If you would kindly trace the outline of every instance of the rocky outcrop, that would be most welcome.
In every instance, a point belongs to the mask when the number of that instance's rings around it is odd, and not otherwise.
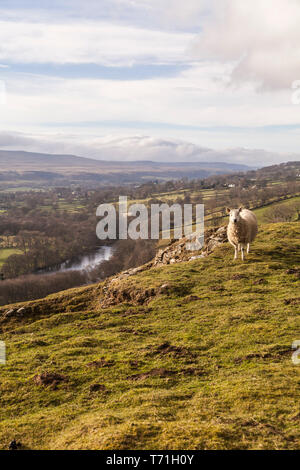
[[[169,264],[173,264],[185,261],[189,261],[205,257],[212,253],[215,249],[223,243],[227,241],[226,226],[224,226],[217,229],[210,229],[205,232],[205,241],[204,246],[201,250],[195,251],[190,251],[186,249],[186,246],[189,241],[186,237],[178,241],[172,243],[163,250],[159,251],[153,261],[151,267],[164,265]]]
[[[183,238],[177,241],[171,241],[166,248],[159,250],[157,254],[153,260],[142,266],[130,269],[122,272],[109,281],[121,280],[154,267],[183,262],[190,261],[208,256],[218,247],[227,241],[227,226],[223,226],[215,229],[210,229],[205,232],[205,242],[203,248],[197,251],[190,251],[186,249],[186,245],[191,241],[187,238]]]
[[[134,275],[156,267],[184,262],[187,262],[209,256],[214,250],[222,244],[227,241],[227,227],[225,226],[215,229],[210,229],[205,232],[205,242],[203,248],[195,252],[187,250],[185,245],[192,241],[186,238],[170,243],[165,249],[159,251],[153,260],[142,266],[124,271],[112,278],[107,279],[102,288],[101,305],[103,308],[125,302],[132,303],[136,305],[142,305],[146,304],[154,297],[168,292],[172,290],[172,286],[167,284],[154,288],[145,288],[131,285],[125,282],[119,282],[129,278]],[[176,290],[178,294],[180,290],[177,283]],[[187,295],[188,292],[183,292],[182,295]]]

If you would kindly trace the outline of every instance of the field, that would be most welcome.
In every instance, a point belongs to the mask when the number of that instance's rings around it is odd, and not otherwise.
[[[21,251],[17,249],[11,248],[1,249],[0,247],[0,269],[1,267],[8,257],[14,254],[20,254],[21,252]]]
[[[254,210],[255,213],[259,223],[263,223],[264,222],[264,218],[266,211],[271,206],[268,206],[264,207]],[[277,202],[273,204],[275,206],[276,204],[276,206],[284,204],[284,205],[289,206],[296,203],[296,202],[299,203],[300,201],[300,196],[295,196],[297,197],[292,197],[289,199],[285,201]]]
[[[26,315],[16,314],[1,322],[2,338],[7,344],[7,365],[1,366],[0,395],[0,445],[4,450],[14,437],[28,449],[299,449],[299,367],[292,362],[292,342],[300,339],[299,314],[299,224],[291,223],[263,225],[246,263],[232,261],[233,252],[229,244],[224,244],[207,258],[154,269],[117,282],[116,292],[139,293],[151,289],[156,293],[146,302],[120,300],[113,305],[101,305],[106,295],[101,284],[67,291],[25,305]]]

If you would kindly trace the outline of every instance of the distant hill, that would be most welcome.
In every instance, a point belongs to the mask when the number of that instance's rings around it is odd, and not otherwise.
[[[251,168],[245,165],[216,162],[192,162],[172,163],[145,161],[129,161],[124,162],[97,160],[70,155],[60,155],[35,153],[20,151],[8,151],[0,150],[0,184],[13,183],[27,185],[31,182],[33,186],[41,186],[46,182],[51,185],[60,185],[81,184],[90,185],[138,183],[156,179],[163,180],[183,178],[204,178],[218,174],[225,174],[248,170]]]

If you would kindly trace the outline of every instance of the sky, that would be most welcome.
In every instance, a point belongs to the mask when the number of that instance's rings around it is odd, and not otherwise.
[[[217,161],[240,163],[256,166],[300,159],[300,0],[189,0],[52,0],[0,0],[0,149],[73,154],[106,160]]]

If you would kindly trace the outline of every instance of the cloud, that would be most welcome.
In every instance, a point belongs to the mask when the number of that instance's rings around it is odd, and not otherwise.
[[[38,22],[42,20],[46,22],[57,21],[63,22],[68,21],[92,19],[110,20],[119,24],[128,25],[134,25],[152,30],[159,29],[163,29],[171,31],[178,30],[184,30],[189,31],[201,26],[202,15],[206,13],[209,8],[210,0],[188,0],[188,3],[181,0],[98,0],[43,0],[43,2],[21,1],[12,0],[8,1],[2,0],[0,13],[2,18],[26,21],[31,21]]]
[[[145,17],[146,13],[149,22],[172,30],[176,29],[195,30],[195,28],[200,28],[203,21],[203,16],[206,16],[210,10],[210,1],[206,0],[189,0],[185,2],[181,0],[125,0],[125,2],[130,3],[133,8],[134,5],[137,15],[139,13]]]
[[[256,127],[299,123],[299,107],[291,105],[292,89],[275,95],[268,93],[259,96],[251,87],[244,86],[235,91],[227,87],[231,69],[221,64],[196,64],[174,77],[156,77],[151,79],[122,81],[116,80],[57,78],[53,77],[15,74],[9,71],[1,75],[7,86],[7,105],[5,109],[0,108],[0,124],[2,128],[26,129],[27,125],[46,127],[70,126],[96,122],[94,127],[102,128],[101,123],[110,122],[120,122],[125,123],[135,122],[148,123],[165,124],[166,133],[168,125],[203,127],[237,126],[242,127]]]
[[[193,56],[203,60],[214,60],[233,64],[232,82],[236,84],[248,82],[255,82],[258,88],[275,90],[285,88],[290,88],[293,81],[300,78],[300,5],[299,0],[253,0],[249,2],[238,0],[214,0],[214,13],[203,26],[203,30],[194,42],[192,49]]]
[[[4,0],[1,5],[11,10],[0,10],[0,62],[10,67],[1,69],[0,80],[5,80],[7,103],[0,105],[0,128],[14,131],[21,130],[25,131],[23,145],[31,149],[30,132],[36,147],[55,152],[57,148],[76,153],[96,154],[99,149],[114,158],[135,158],[139,149],[148,158],[195,157],[204,148],[267,148],[275,155],[280,151],[297,151],[299,146],[299,107],[291,104],[291,82],[300,78],[299,61],[299,0],[254,0],[250,3],[237,0],[104,0],[50,0],[38,3],[34,1]],[[99,136],[105,132],[115,134],[117,143],[105,143]],[[233,158],[252,158],[244,152],[231,154]],[[130,139],[144,133],[157,140],[151,142],[148,138]],[[57,132],[57,143],[45,134]],[[62,129],[73,137],[59,137]],[[125,144],[123,133],[128,133],[129,141]],[[219,158],[232,158],[224,152]],[[257,93],[257,88],[263,89],[265,93]],[[256,155],[262,162],[260,150]]]
[[[188,61],[185,51],[193,36],[192,34],[157,31],[153,31],[132,26],[119,25],[108,21],[88,21],[64,23],[45,23],[10,21],[0,21],[0,44],[6,44],[0,48],[0,60],[9,63],[29,63],[84,64],[92,63],[107,66],[128,66],[138,63],[184,63]]]
[[[260,149],[253,149],[237,148],[221,150],[215,150],[176,139],[164,139],[141,135],[124,136],[108,135],[100,137],[88,137],[67,134],[43,135],[28,135],[20,133],[0,132],[0,150],[25,150],[31,152],[62,154],[70,154],[102,160],[115,161],[140,161],[144,160],[162,162],[214,162],[237,163],[253,166],[261,166],[295,160],[299,160],[299,155],[293,154],[270,152]]]

